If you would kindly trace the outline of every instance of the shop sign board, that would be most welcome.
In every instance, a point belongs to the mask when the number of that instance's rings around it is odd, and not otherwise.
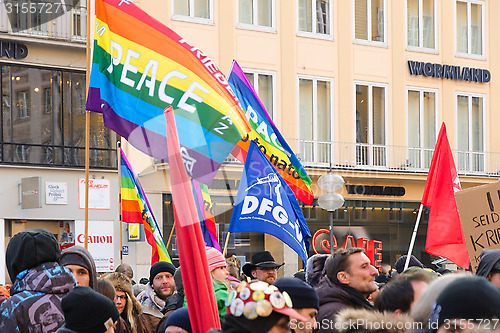
[[[372,265],[380,269],[382,262],[382,241],[374,240],[370,240],[365,237],[360,237],[356,239],[353,235],[347,233],[342,244],[337,242],[335,235],[333,235],[333,250],[350,248],[351,247],[359,247],[365,249],[365,253],[368,257]],[[312,243],[313,249],[316,254],[330,254],[330,245],[329,230],[325,229],[319,229],[313,234]]]
[[[68,203],[68,198],[67,183],[53,182],[45,182],[45,203],[49,205],[50,204],[54,204],[54,205],[58,204],[60,205]]]
[[[98,221],[92,220],[88,222],[88,249],[94,259],[97,272],[111,272],[116,269],[114,250],[114,225],[113,221]],[[85,237],[85,221],[77,221],[75,223],[75,244],[84,247]]]
[[[89,198],[88,203],[89,209],[103,210],[110,209],[110,181],[106,179],[89,179]],[[79,179],[79,206],[81,209],[85,209],[85,179]]]
[[[455,194],[456,201],[471,263],[472,270],[475,272],[478,266],[480,259],[480,254],[483,249],[500,249],[500,182],[479,186],[457,192]]]
[[[29,177],[27,178],[22,178],[21,181],[20,192],[21,190],[21,205],[22,209],[42,208],[41,199],[41,195],[40,191],[41,185],[41,177]]]

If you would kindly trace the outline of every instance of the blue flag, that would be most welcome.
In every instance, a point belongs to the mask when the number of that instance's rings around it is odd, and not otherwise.
[[[238,192],[229,227],[229,232],[260,232],[275,236],[291,248],[306,262],[308,257],[309,242],[307,237],[312,237],[295,195],[267,158],[263,154],[255,142],[251,141],[239,187]]]

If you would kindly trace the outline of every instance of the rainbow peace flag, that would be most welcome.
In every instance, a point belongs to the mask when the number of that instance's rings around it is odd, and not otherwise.
[[[213,207],[210,195],[208,190],[208,186],[195,180],[192,181],[193,193],[194,198],[197,206],[198,214],[200,218],[200,223],[203,236],[206,246],[212,247],[222,252],[218,240],[215,220],[215,216],[213,214]]]
[[[120,149],[121,193],[122,221],[129,223],[139,223],[143,224],[146,235],[146,239],[152,248],[152,255],[151,264],[161,261],[171,262],[170,258],[161,233],[144,192],[136,175],[133,171],[126,157],[121,148]]]
[[[178,128],[182,157],[189,175],[205,183],[209,184],[220,166],[236,144],[250,129],[239,103],[226,78],[208,56],[164,25],[143,11],[129,0],[96,0],[93,51],[87,105],[87,110],[102,113],[105,126],[115,131],[137,148],[147,154],[167,162],[166,122],[163,112],[169,105],[173,107]]]
[[[239,141],[233,154],[244,164],[250,145],[250,141],[256,142],[267,158],[291,188],[298,200],[310,205],[315,197],[310,186],[311,180],[304,168],[275,125],[269,116],[265,108],[251,84],[237,62],[233,61],[232,67],[228,79],[229,83],[237,95],[244,110],[246,110],[246,117],[252,128],[245,139]]]

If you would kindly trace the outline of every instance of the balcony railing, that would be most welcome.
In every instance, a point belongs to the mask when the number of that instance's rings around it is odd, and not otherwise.
[[[343,142],[328,142],[307,140],[287,139],[287,142],[305,167],[329,167],[331,162],[332,167],[343,169],[408,172],[427,172],[431,162],[434,149],[399,146],[379,145]],[[459,174],[483,176],[500,176],[500,153],[492,152],[453,151],[454,158]]]
[[[78,6],[62,5],[55,2],[42,2],[7,0],[0,0],[0,33],[6,33],[17,36],[64,40],[68,41],[84,43],[87,36],[87,9],[83,6]]]

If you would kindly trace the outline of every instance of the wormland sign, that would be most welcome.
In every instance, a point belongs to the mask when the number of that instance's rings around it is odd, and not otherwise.
[[[449,65],[445,65],[427,62],[420,62],[409,60],[407,60],[410,75],[422,75],[426,77],[432,77],[445,79],[460,80],[472,82],[488,83],[491,79],[491,73],[486,69],[464,67]]]

